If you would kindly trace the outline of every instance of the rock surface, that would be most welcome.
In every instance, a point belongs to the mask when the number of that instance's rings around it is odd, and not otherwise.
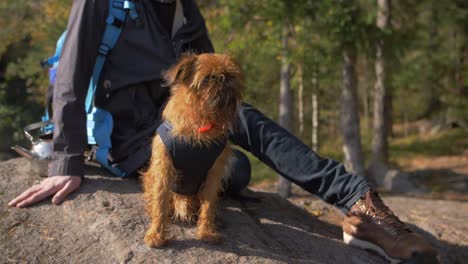
[[[139,180],[135,178],[119,179],[111,176],[102,170],[90,166],[87,170],[88,174],[79,192],[74,194],[60,206],[51,205],[48,200],[26,209],[8,208],[6,202],[41,178],[29,174],[25,159],[13,159],[0,163],[0,263],[260,263],[385,263],[382,258],[371,253],[346,246],[341,240],[341,230],[338,224],[339,214],[333,209],[326,209],[332,213],[323,218],[324,214],[315,216],[308,211],[311,205],[303,206],[299,203],[296,205],[273,194],[257,191],[249,194],[261,199],[261,203],[222,199],[218,213],[220,231],[225,239],[220,245],[209,245],[194,239],[195,227],[184,224],[174,224],[171,228],[175,238],[169,245],[161,249],[149,249],[143,242],[144,233],[149,221],[145,213]],[[417,222],[420,217],[429,218],[438,211],[425,211],[424,216],[413,212],[412,208],[407,208],[409,214],[404,219]],[[466,203],[462,203],[463,207],[458,207],[460,218],[458,224],[464,219],[466,224]],[[467,245],[466,230],[453,230],[465,235],[460,245],[460,250]],[[441,231],[429,224],[423,227],[427,232],[436,233]],[[444,254],[450,254],[449,247],[441,242],[438,246],[443,250]],[[316,200],[310,200],[320,208],[330,208]],[[443,204],[437,204],[437,208],[449,209]],[[419,204],[416,198],[412,203]],[[448,219],[444,222],[449,225]]]

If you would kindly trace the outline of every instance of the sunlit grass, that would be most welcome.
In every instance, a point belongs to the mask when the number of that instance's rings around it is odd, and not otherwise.
[[[255,157],[251,153],[245,152],[249,158],[250,162],[251,162],[252,172],[251,184],[255,184],[264,181],[269,180],[273,180],[277,178],[277,176],[276,172],[271,169],[262,162]]]
[[[461,155],[468,147],[468,129],[463,129],[459,128],[449,130],[433,135],[414,135],[402,138],[395,139],[391,141],[390,155],[392,159],[405,158],[409,158],[415,156],[433,156],[456,155]]]

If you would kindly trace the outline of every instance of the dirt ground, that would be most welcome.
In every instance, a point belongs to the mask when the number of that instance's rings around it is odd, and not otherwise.
[[[468,175],[468,149],[462,155],[450,156],[428,157],[421,156],[410,159],[403,159],[398,161],[399,165],[403,167],[407,170],[413,171],[418,170],[451,170],[455,173],[461,174]]]
[[[421,194],[415,196],[422,198],[465,201],[468,202],[468,149],[465,152],[460,155],[444,156],[433,157],[427,156],[421,156],[413,157],[410,159],[400,159],[397,161],[399,167],[404,169],[405,172],[409,173],[418,185],[426,191]]]
[[[40,178],[30,175],[25,159],[13,159],[0,163],[0,263],[284,263],[386,263],[382,258],[372,253],[346,246],[341,240],[340,222],[343,216],[337,210],[296,188],[293,195],[288,201],[266,191],[274,186],[258,186],[249,196],[257,198],[261,201],[222,199],[218,213],[218,227],[225,240],[219,245],[205,244],[194,239],[195,227],[185,224],[174,224],[171,231],[175,238],[167,247],[160,249],[150,249],[143,244],[143,235],[149,222],[144,210],[140,184],[136,178],[120,179],[110,176],[103,171],[94,167],[87,167],[88,175],[79,192],[75,193],[61,206],[52,206],[48,200],[26,209],[8,208],[7,202]],[[441,252],[442,263],[468,263],[468,240],[467,236],[468,202],[420,199],[401,196],[387,196],[383,198],[404,221],[408,221],[419,232],[431,240]]]

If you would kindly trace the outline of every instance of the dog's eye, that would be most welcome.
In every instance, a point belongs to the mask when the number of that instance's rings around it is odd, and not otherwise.
[[[210,75],[212,76],[208,76],[203,79],[203,83],[206,84],[214,82],[224,82],[226,80],[226,76],[223,74],[222,74],[218,76]]]
[[[209,77],[205,77],[202,82],[204,84],[208,84],[217,80],[218,78],[215,76],[207,76]]]

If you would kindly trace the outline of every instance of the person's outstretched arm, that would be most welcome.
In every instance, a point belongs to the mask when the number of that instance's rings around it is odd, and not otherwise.
[[[72,192],[79,188],[84,172],[83,165],[84,161],[83,154],[87,144],[86,125],[86,116],[84,103],[98,48],[105,26],[105,14],[107,14],[107,1],[93,1],[82,0],[73,2],[68,24],[68,32],[60,60],[54,91],[53,104],[53,119],[55,126],[54,132],[52,161],[49,167],[49,178],[31,187],[10,202],[8,206],[23,207],[33,204],[51,196],[53,204],[59,204]]]

